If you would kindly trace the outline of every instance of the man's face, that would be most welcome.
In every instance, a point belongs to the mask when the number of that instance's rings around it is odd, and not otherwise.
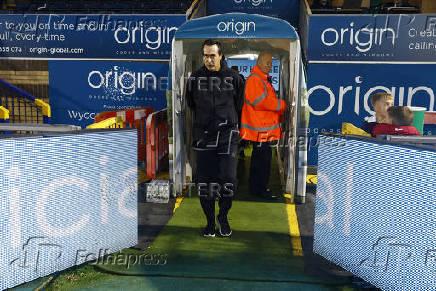
[[[219,71],[220,69],[220,63],[223,55],[219,55],[218,50],[218,46],[216,45],[210,45],[212,46],[205,45],[203,49],[203,61],[207,69],[211,71]]]
[[[257,64],[261,71],[266,75],[271,71],[272,65],[272,59],[271,55],[264,55],[262,59],[259,60]]]
[[[381,99],[374,104],[375,113],[383,117],[387,117],[387,109],[392,106],[393,106],[393,100],[391,99]]]

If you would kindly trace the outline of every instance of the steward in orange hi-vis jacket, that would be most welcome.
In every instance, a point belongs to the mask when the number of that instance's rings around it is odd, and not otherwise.
[[[240,134],[242,139],[258,142],[264,142],[281,139],[282,131],[280,127],[280,116],[285,109],[285,102],[277,98],[273,87],[270,82],[270,76],[262,72],[257,64],[252,70],[246,81],[244,97],[244,103],[242,111]]]
[[[272,154],[272,144],[282,136],[282,131],[280,127],[280,117],[285,109],[285,102],[277,98],[274,89],[271,84],[269,73],[272,66],[272,55],[266,52],[261,52],[258,57],[257,64],[253,69],[246,82],[244,97],[244,104],[242,110],[240,133],[242,139],[251,141],[253,148],[250,165],[249,186],[251,194],[269,200],[278,198],[272,195],[267,187],[270,175],[270,169]]]

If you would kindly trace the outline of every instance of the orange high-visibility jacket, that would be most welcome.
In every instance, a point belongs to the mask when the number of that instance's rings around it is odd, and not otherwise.
[[[280,127],[280,116],[286,108],[285,102],[277,98],[273,87],[267,80],[268,76],[263,73],[257,65],[252,70],[246,82],[244,97],[244,104],[242,110],[240,134],[241,139],[259,142],[263,142],[280,139],[282,135],[282,131]]]

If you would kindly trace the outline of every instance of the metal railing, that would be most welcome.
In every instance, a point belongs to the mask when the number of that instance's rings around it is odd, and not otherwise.
[[[46,123],[50,123],[51,112],[49,104],[33,96],[21,89],[11,84],[0,78],[0,123],[24,123],[29,124]]]

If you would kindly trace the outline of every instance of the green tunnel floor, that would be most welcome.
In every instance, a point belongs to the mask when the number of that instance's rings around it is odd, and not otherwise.
[[[239,161],[238,170],[239,187],[233,201],[233,205],[229,215],[229,220],[233,233],[231,237],[204,238],[201,234],[205,224],[205,218],[196,195],[184,198],[180,206],[149,249],[143,251],[132,249],[123,249],[124,259],[128,253],[133,258],[128,266],[122,262],[117,261],[115,256],[103,258],[97,266],[85,266],[97,274],[82,280],[78,278],[73,284],[63,284],[58,280],[48,290],[115,290],[171,290],[342,290],[350,290],[350,279],[334,276],[308,274],[305,270],[305,256],[292,256],[291,240],[285,200],[282,196],[277,164],[273,162],[270,185],[272,192],[280,197],[277,201],[265,201],[248,194],[248,175],[249,157]]]

